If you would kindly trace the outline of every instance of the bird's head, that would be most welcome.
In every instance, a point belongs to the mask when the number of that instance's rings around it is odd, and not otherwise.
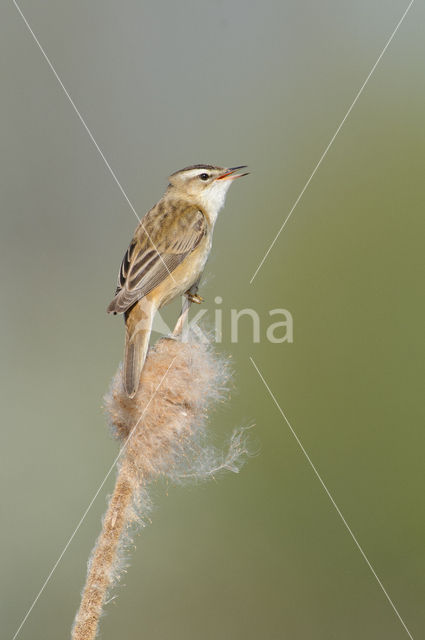
[[[235,179],[247,175],[247,173],[239,173],[238,170],[246,168],[245,166],[226,168],[209,165],[198,164],[187,167],[172,174],[169,179],[169,190],[182,197],[189,200],[194,204],[202,206],[209,214],[215,217],[224,204],[226,194],[230,186]]]

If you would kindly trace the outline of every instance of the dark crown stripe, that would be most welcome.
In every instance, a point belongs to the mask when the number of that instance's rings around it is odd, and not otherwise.
[[[182,172],[183,172],[195,169],[200,169],[211,170],[218,169],[221,167],[212,166],[214,165],[200,164],[195,164],[186,167],[177,171],[170,175],[176,175]]]

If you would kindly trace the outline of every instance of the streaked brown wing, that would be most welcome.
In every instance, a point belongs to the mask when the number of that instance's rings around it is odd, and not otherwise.
[[[155,225],[156,218],[158,213],[155,208],[143,218],[142,225],[138,228],[121,264],[118,279],[116,295],[106,310],[110,313],[122,313],[151,291],[173,272],[176,268],[198,245],[208,230],[206,220],[202,212],[192,206],[185,209],[167,214],[163,212],[161,218],[161,225]]]

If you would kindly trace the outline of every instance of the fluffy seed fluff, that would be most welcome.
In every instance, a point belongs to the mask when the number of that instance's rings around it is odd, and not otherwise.
[[[115,487],[103,520],[103,526],[89,562],[87,579],[82,594],[81,604],[74,623],[72,634],[72,640],[90,640],[96,636],[99,619],[109,591],[118,579],[123,568],[123,551],[131,542],[132,535],[137,527],[146,523],[151,505],[149,490],[151,483],[159,477],[164,477],[175,483],[214,477],[222,470],[238,471],[247,452],[243,428],[233,433],[226,454],[218,450],[208,441],[207,427],[208,415],[213,406],[227,397],[230,376],[228,362],[217,356],[208,342],[202,341],[190,332],[186,342],[162,338],[149,353],[142,374],[139,390],[133,399],[128,398],[122,385],[122,368],[118,370],[105,397],[105,409],[114,435],[122,444]]]

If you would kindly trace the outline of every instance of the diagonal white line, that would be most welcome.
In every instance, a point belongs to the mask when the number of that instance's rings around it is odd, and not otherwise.
[[[133,205],[130,200],[103,152],[99,146],[85,121],[58,74],[27,20],[16,1],[12,0],[16,8],[37,45],[50,68],[65,94],[79,119],[109,171],[132,211],[141,225],[143,230],[151,243],[172,279],[176,282],[170,270],[169,270],[151,237],[145,228]]]
[[[361,95],[368,82],[386,51],[415,0],[411,0],[384,47],[379,56],[356,95],[352,103],[331,139],[318,161],[311,174],[296,200],[273,240],[262,259],[250,280],[251,285],[257,275],[291,216],[309,185],[340,131],[351,112]]]
[[[86,517],[91,508],[114,468],[118,460],[127,446],[135,430],[142,419],[149,406],[162,384],[177,356],[176,354],[161,379],[138,420],[135,424],[123,446],[122,446],[90,502],[73,532],[40,589],[14,635],[12,640],[16,639],[29,616],[50,580],[71,543]]]
[[[398,611],[381,581],[367,557],[365,553],[343,515],[330,492],[319,473],[296,433],[262,374],[252,357],[250,355],[250,360],[267,390],[274,403],[285,421],[301,450],[311,467],[313,471],[327,495],[362,556],[379,585],[395,613],[411,640],[414,640],[410,632]]]
[[[21,10],[16,1],[17,0],[13,0],[13,3],[18,11],[46,61],[69,101],[79,119],[86,131],[109,171],[131,209],[140,223],[140,219],[135,209],[105,156],[95,139],[84,119],[67,90],[58,74],[35,34]]]

